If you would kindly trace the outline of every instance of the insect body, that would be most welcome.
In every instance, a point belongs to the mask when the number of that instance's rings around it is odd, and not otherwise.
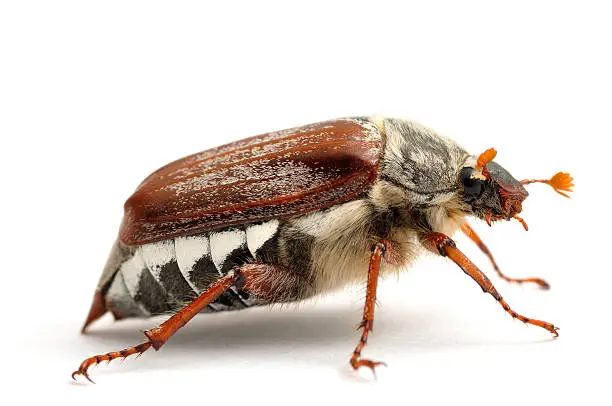
[[[521,316],[512,310],[485,275],[459,251],[449,236],[461,229],[490,257],[498,274],[511,282],[534,282],[547,289],[548,284],[539,278],[513,279],[502,274],[485,245],[465,221],[468,215],[488,221],[519,219],[523,201],[528,195],[522,184],[537,182],[547,183],[562,195],[573,187],[570,175],[561,172],[549,180],[518,181],[493,160],[496,153],[491,149],[477,157],[466,152],[459,145],[414,122],[396,119],[345,118],[257,136],[196,154],[168,164],[145,179],[127,201],[121,229],[99,283],[84,328],[109,310],[116,319],[175,313],[159,327],[145,332],[149,341],[134,347],[86,359],[74,374],[88,377],[87,370],[93,364],[143,352],[152,347],[157,350],[196,313],[239,309],[259,305],[302,300],[353,283],[367,282],[367,293],[362,324],[362,337],[350,361],[354,369],[364,366],[374,369],[379,363],[361,358],[361,351],[372,328],[378,276],[406,268],[422,252],[431,251],[455,262],[514,317],[557,334],[557,328],[549,323]]]

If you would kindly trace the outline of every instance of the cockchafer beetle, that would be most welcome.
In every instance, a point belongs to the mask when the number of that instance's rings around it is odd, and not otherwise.
[[[427,250],[451,259],[487,293],[491,294],[512,317],[545,329],[557,337],[557,327],[550,323],[525,317],[512,310],[490,281],[459,249],[449,236],[461,229],[490,259],[496,272],[508,282],[533,282],[546,289],[550,286],[540,278],[515,279],[503,275],[486,246],[465,220],[471,215],[488,222],[515,219],[527,225],[518,215],[528,194],[523,185],[536,182],[545,183],[564,196],[573,188],[572,177],[560,171],[549,180],[517,180],[494,160],[497,151],[490,149],[478,156],[471,155],[456,143],[414,122],[391,118],[344,118],[256,136],[198,153],[170,163],[148,176],[124,205],[125,213],[119,234],[99,282],[83,330],[109,310],[116,319],[174,313],[163,325],[145,332],[147,341],[135,347],[87,358],[73,374],[87,377],[90,365],[162,347],[168,339],[198,313],[243,309],[253,306],[298,301],[354,283],[367,282],[361,338],[349,361],[354,369],[364,366],[374,370],[379,363],[360,357],[373,325],[378,276],[405,269],[417,256]]]

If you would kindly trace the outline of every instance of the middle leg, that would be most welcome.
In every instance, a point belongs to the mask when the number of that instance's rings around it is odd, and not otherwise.
[[[356,370],[363,366],[370,368],[375,374],[375,368],[380,365],[387,365],[383,362],[379,362],[361,358],[361,353],[367,342],[368,336],[373,329],[374,313],[376,302],[376,293],[380,267],[381,258],[388,258],[393,254],[386,251],[393,246],[388,242],[382,241],[375,244],[370,258],[370,262],[368,272],[367,285],[367,289],[362,321],[359,326],[362,330],[360,341],[354,350],[350,362],[351,366]]]

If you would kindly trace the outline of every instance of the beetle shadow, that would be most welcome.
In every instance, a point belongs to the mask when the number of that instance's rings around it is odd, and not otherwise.
[[[346,307],[306,309],[278,308],[247,309],[237,312],[233,311],[198,315],[168,341],[175,347],[212,351],[256,347],[285,348],[313,348],[320,347],[324,344],[344,343],[352,337],[359,338],[356,331],[361,315],[359,310]],[[101,341],[126,343],[139,337],[133,330],[142,330],[153,327],[164,321],[167,317],[155,317],[142,320],[122,320],[105,327],[95,326],[86,335]]]
[[[344,363],[361,336],[356,327],[362,315],[360,309],[346,305],[331,307],[327,306],[272,309],[261,308],[232,312],[199,315],[170,339],[163,352],[172,363],[193,362],[186,354],[202,356],[230,352],[234,355],[243,355],[255,352],[278,353],[292,353],[296,359],[303,358],[304,362],[316,362],[337,366],[339,361]],[[410,309],[406,307],[396,307],[377,314],[375,325],[376,348],[383,347],[385,355],[400,352],[416,352],[423,353],[482,346],[486,347],[531,344],[551,341],[545,338],[530,341],[528,337],[514,338],[496,335],[476,338],[457,323],[453,323],[451,314],[442,313],[437,309]],[[119,321],[110,326],[94,326],[87,335],[94,339],[89,344],[98,348],[118,349],[143,342],[145,338],[136,332],[156,325],[166,318],[158,317],[152,319]],[[315,352],[317,357],[310,358]]]
[[[357,326],[361,316],[361,307],[353,303],[333,306],[283,306],[279,308],[254,308],[240,311],[198,315],[174,336],[158,354],[147,354],[136,362],[114,362],[95,371],[94,376],[115,373],[119,371],[144,374],[151,370],[176,371],[188,368],[202,368],[215,374],[215,366],[248,364],[253,369],[308,365],[317,365],[337,372],[341,379],[362,384],[370,384],[375,381],[367,371],[353,371],[347,362],[360,336]],[[464,325],[465,320],[455,318],[452,311],[442,311],[438,308],[402,306],[390,306],[383,311],[377,310],[374,334],[370,336],[371,342],[365,356],[392,362],[396,353],[407,357],[444,351],[461,351],[477,348],[508,347],[551,342],[543,336],[535,340],[522,334],[506,336],[503,332],[486,329],[471,330]],[[89,356],[145,342],[145,337],[137,332],[156,326],[168,317],[158,317],[147,319],[128,319],[113,323],[108,315],[93,326],[85,336],[63,341],[56,349],[74,358],[74,346],[79,346],[79,351],[87,351]],[[76,385],[85,385],[84,379],[78,379]],[[483,330],[492,332],[482,336]]]

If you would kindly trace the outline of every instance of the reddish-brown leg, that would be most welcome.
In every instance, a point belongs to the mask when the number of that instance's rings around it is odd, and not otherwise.
[[[97,355],[86,359],[72,375],[73,379],[80,374],[93,383],[88,374],[88,368],[103,361],[109,362],[114,359],[119,358],[125,358],[134,354],[141,354],[151,347],[157,350],[177,331],[182,327],[198,313],[225,291],[231,287],[240,278],[238,273],[230,272],[213,284],[197,298],[171,317],[158,327],[144,332],[150,341],[119,351],[112,352],[102,355]]]
[[[118,358],[126,358],[131,355],[137,354],[140,355],[150,348],[152,344],[149,341],[136,346],[127,348],[119,351],[115,351],[102,355],[98,355],[85,359],[80,365],[78,370],[72,373],[72,377],[75,381],[77,375],[82,375],[91,382],[94,383],[88,374],[88,370],[92,365],[96,365],[104,361],[108,363],[112,360]]]
[[[503,274],[499,268],[495,260],[487,246],[483,242],[473,229],[465,222],[461,229],[480,249],[490,260],[495,270],[499,276],[503,279],[508,282],[521,283],[535,283],[539,285],[542,289],[550,289],[550,285],[543,279],[534,277],[530,278],[515,278],[509,277]]]
[[[351,366],[355,369],[364,366],[369,368],[375,373],[376,366],[381,365],[386,365],[382,362],[377,362],[361,358],[361,352],[367,342],[368,335],[373,330],[374,313],[376,301],[376,293],[381,259],[385,254],[387,246],[384,242],[379,242],[375,244],[370,260],[367,283],[367,290],[362,322],[359,324],[362,329],[362,334],[359,343],[354,350],[350,362]]]
[[[430,233],[422,236],[422,242],[429,250],[442,256],[446,256],[454,262],[468,275],[477,282],[484,292],[492,295],[511,316],[527,324],[535,325],[545,329],[551,333],[556,337],[558,336],[557,327],[550,323],[525,317],[512,310],[495,288],[491,282],[481,270],[474,264],[457,248],[453,240],[441,233]]]
[[[267,302],[273,303],[294,301],[303,296],[309,296],[312,288],[310,280],[291,270],[278,265],[259,263],[248,263],[221,278],[213,284],[197,298],[158,327],[144,332],[149,341],[142,344],[119,351],[96,356],[86,359],[72,376],[82,375],[91,381],[87,372],[89,367],[104,361],[108,362],[117,358],[124,358],[130,355],[143,353],[151,347],[158,351],[170,337],[210,303],[233,285],[237,286]]]

